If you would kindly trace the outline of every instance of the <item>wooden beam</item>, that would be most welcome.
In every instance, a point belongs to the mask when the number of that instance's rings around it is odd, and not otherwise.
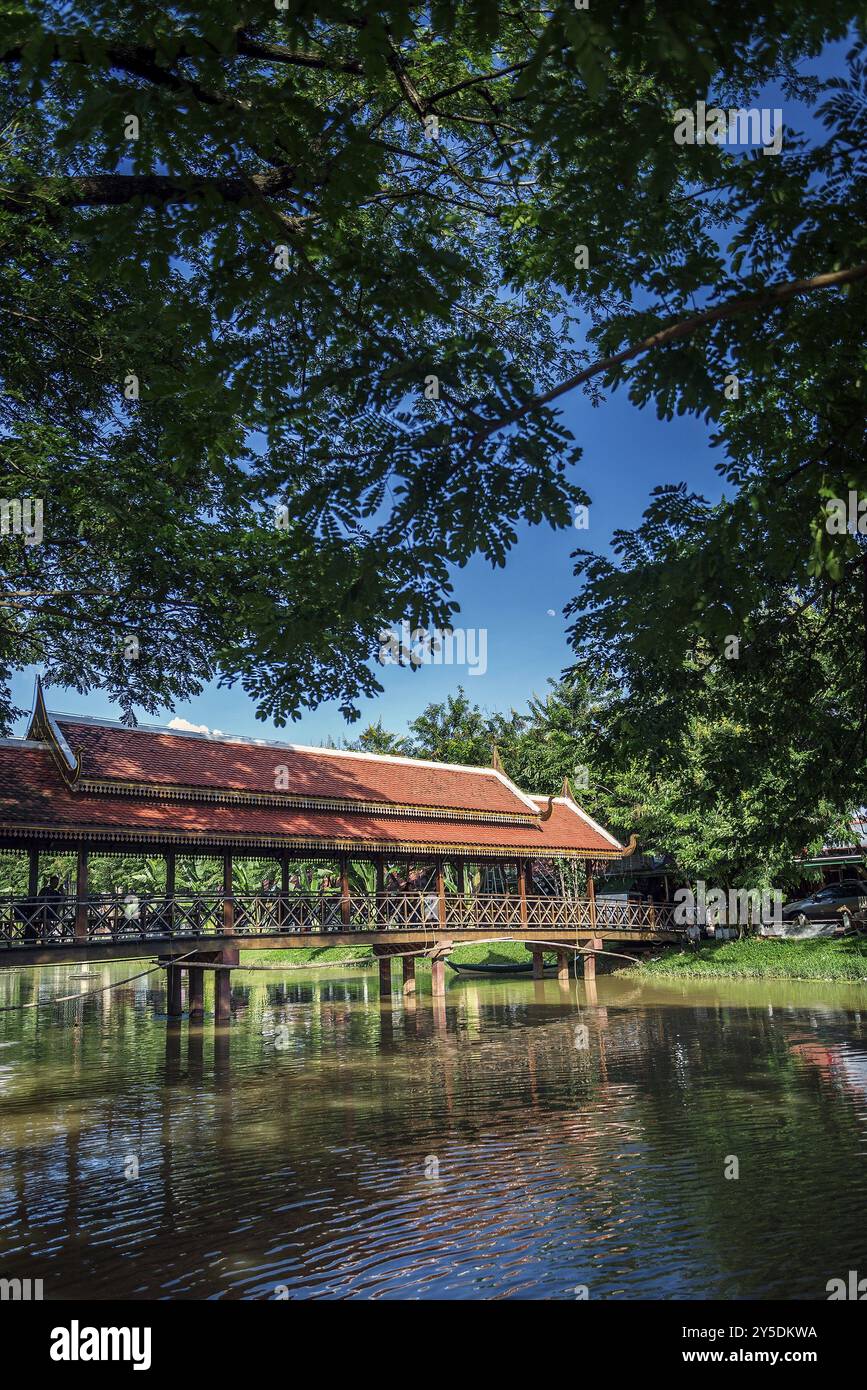
[[[174,851],[167,851],[164,856],[165,862],[165,895],[168,900],[167,918],[171,929],[174,924],[174,905],[173,901],[176,891],[176,856]]]
[[[587,873],[587,894],[589,906],[590,924],[590,929],[595,933],[597,926],[597,912],[595,888],[595,883],[592,871],[592,861],[585,861]]]
[[[205,973],[203,969],[191,968],[187,970],[188,980],[188,993],[190,1022],[200,1023],[204,1016],[204,981]]]
[[[443,957],[432,958],[431,965],[432,997],[436,998],[445,996],[445,961]]]
[[[172,1018],[179,1018],[182,1013],[182,968],[177,965],[169,965],[166,969],[167,1001],[167,1017]]]
[[[465,883],[465,862],[461,860],[456,862],[456,872],[457,890],[459,894],[464,895],[466,890]]]
[[[520,858],[517,862],[517,867],[518,887],[520,899],[520,912],[521,924],[526,927],[528,922],[528,917],[526,883],[526,861]]]
[[[385,864],[384,857],[380,854],[375,854],[374,859],[376,877],[375,884],[375,895],[374,918],[376,926],[386,923],[385,890]]]
[[[342,853],[339,858],[341,901],[341,917],[342,925],[348,927],[351,923],[351,904],[348,871],[348,857],[346,853]]]
[[[280,870],[281,874],[280,887],[280,898],[278,906],[278,920],[281,927],[285,926],[289,918],[289,906],[288,902],[289,892],[289,852],[285,850],[280,853]]]
[[[33,900],[37,897],[39,886],[39,849],[31,847],[28,851],[28,899]]]
[[[223,929],[225,933],[230,934],[234,932],[233,872],[233,858],[231,853],[224,853],[223,858]],[[217,972],[218,977],[224,972]]]
[[[229,1022],[231,1017],[231,974],[229,970],[215,971],[215,982],[214,997],[215,1011],[214,1016],[216,1024],[224,1024]]]
[[[76,889],[76,909],[74,929],[74,934],[76,941],[87,941],[88,911],[88,849],[84,846],[79,846],[77,858]]]
[[[227,969],[215,971],[215,1024],[222,1024],[229,1023],[231,1016],[231,972]],[[225,965],[238,965],[239,953],[237,949],[226,949],[219,953],[219,963]]]
[[[378,964],[379,968],[379,978],[380,998],[390,998],[391,993],[392,960],[390,955],[380,956]]]
[[[438,902],[438,919],[440,928],[446,928],[446,905],[444,883],[443,862],[438,860],[436,866],[436,883]]]

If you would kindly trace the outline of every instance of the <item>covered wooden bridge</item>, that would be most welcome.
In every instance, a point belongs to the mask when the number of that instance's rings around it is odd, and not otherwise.
[[[566,783],[560,797],[531,796],[518,789],[498,766],[479,768],[150,727],[128,728],[115,722],[51,714],[38,681],[26,738],[0,740],[0,850],[27,858],[27,890],[0,897],[0,965],[154,954],[232,964],[241,938],[245,949],[366,943],[382,956],[417,946],[435,952],[434,990],[442,989],[441,953],[456,942],[508,936],[527,941],[541,970],[541,946],[605,939],[636,942],[672,939],[671,908],[597,901],[593,884],[601,866],[631,852],[581,810]],[[89,870],[96,856],[160,856],[165,865],[164,888],[158,893],[95,892]],[[222,867],[217,892],[184,887],[183,864],[215,856]],[[239,891],[237,865],[240,859],[272,862],[273,875]],[[45,857],[67,852],[74,867],[67,886],[44,878]]]

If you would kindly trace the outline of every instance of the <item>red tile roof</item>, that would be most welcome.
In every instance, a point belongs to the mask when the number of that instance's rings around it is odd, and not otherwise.
[[[556,799],[550,819],[529,824],[480,822],[374,814],[361,810],[323,811],[301,808],[89,792],[66,787],[45,745],[0,743],[0,836],[53,831],[61,839],[81,830],[86,838],[122,840],[127,834],[141,840],[210,845],[276,841],[310,847],[358,844],[359,848],[417,847],[478,849],[481,853],[586,854],[603,857],[617,852],[617,842],[591,823],[572,802]]]
[[[81,778],[92,779],[274,794],[276,769],[285,768],[280,784],[287,796],[404,806],[462,810],[527,817],[537,810],[504,776],[493,769],[467,768],[404,758],[385,757],[174,732],[137,729],[57,717],[55,721],[73,752],[81,755]]]

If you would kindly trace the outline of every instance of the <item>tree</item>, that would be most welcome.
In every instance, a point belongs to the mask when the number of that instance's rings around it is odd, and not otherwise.
[[[357,698],[380,689],[371,663],[383,622],[446,625],[454,611],[450,570],[477,552],[502,565],[520,520],[563,526],[585,494],[571,471],[581,454],[551,405],[576,384],[595,392],[629,377],[632,393],[704,410],[734,343],[756,371],[775,358],[783,315],[824,295],[835,315],[863,271],[863,223],[850,192],[858,146],[844,139],[854,93],[841,90],[822,154],[732,161],[709,146],[674,144],[671,113],[717,90],[747,100],[772,73],[797,86],[797,62],[848,31],[855,7],[829,0],[804,12],[793,0],[736,8],[711,0],[592,10],[497,11],[487,0],[363,7],[331,0],[253,15],[223,1],[166,11],[83,0],[72,18],[49,5],[0,11],[0,198],[3,487],[6,497],[45,499],[45,539],[38,545],[3,543],[0,684],[13,663],[44,661],[49,678],[81,688],[103,683],[128,717],[190,695],[209,677],[239,681],[278,724],[326,697],[354,717]],[[717,231],[727,216],[743,241],[739,263],[722,255]],[[0,719],[12,717],[7,688]]]
[[[381,718],[376,723],[368,725],[357,739],[347,745],[352,749],[378,754],[405,756],[409,753],[409,741],[384,729]]]
[[[765,528],[749,516],[753,489],[714,507],[682,488],[660,490],[638,531],[615,538],[620,562],[583,553],[577,565],[584,584],[573,605],[577,669],[611,681],[619,693],[608,709],[607,738],[620,791],[634,797],[641,843],[672,852],[681,866],[724,886],[755,886],[800,878],[796,860],[804,849],[817,849],[832,831],[843,834],[852,811],[863,799],[864,778],[862,661],[864,616],[855,583],[810,576],[811,556],[784,543],[784,527]]]

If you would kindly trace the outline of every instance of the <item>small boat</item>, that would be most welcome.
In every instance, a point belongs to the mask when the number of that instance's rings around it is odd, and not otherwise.
[[[468,964],[454,962],[447,957],[447,963],[457,974],[466,974],[496,976],[528,975],[532,974],[532,959],[528,959],[526,963],[518,962]],[[557,964],[544,964],[544,974],[556,973]]]

